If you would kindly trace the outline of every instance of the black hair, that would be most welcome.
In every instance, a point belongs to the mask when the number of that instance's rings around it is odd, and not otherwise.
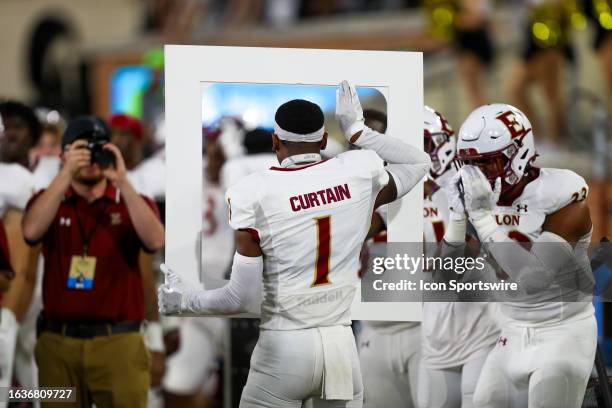
[[[312,133],[320,129],[324,124],[324,116],[320,107],[313,103],[305,100],[295,99],[282,104],[276,111],[275,118],[276,123],[284,130],[294,133],[301,134],[307,134]]]
[[[272,131],[261,128],[257,128],[249,131],[245,134],[244,143],[248,155],[249,154],[268,153],[272,152],[272,139],[271,135]]]
[[[13,117],[17,117],[22,119],[26,122],[30,132],[31,144],[32,147],[36,145],[42,133],[42,126],[33,109],[26,105],[20,102],[11,100],[8,100],[0,102],[0,115],[4,119]]]
[[[373,109],[364,109],[363,114],[364,118],[366,121],[371,120],[377,121],[382,123],[383,127],[383,133],[386,132],[387,126],[387,115],[384,113],[380,111]]]

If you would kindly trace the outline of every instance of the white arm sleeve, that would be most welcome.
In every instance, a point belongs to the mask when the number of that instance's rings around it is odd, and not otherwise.
[[[193,291],[185,294],[182,300],[181,311],[207,315],[228,315],[245,312],[260,312],[263,263],[263,257],[247,257],[235,252],[231,275],[228,284],[218,289],[201,291]]]
[[[527,250],[514,240],[501,233],[494,233],[491,240],[485,244],[487,252],[493,257],[501,269],[511,277],[518,285],[520,290],[529,295],[539,292],[548,288],[559,281],[560,275],[569,272],[585,273],[590,269],[588,261],[577,264],[574,250],[570,244],[561,237],[553,233],[544,231],[532,245],[531,250]]]
[[[423,178],[426,174],[429,168],[429,165],[396,164],[388,164],[385,168],[393,178],[396,186],[397,194],[397,199],[405,195],[413,189]]]
[[[360,148],[374,151],[385,161],[390,164],[407,164],[424,167],[425,171],[429,169],[431,162],[429,155],[423,151],[397,138],[382,134],[367,127],[366,126],[355,143]]]
[[[374,151],[380,158],[390,164],[386,166],[386,170],[392,175],[397,189],[397,199],[411,191],[414,186],[419,183],[426,174],[430,167],[431,161],[428,154],[396,138],[381,134],[367,127],[365,127],[355,144],[361,148]]]

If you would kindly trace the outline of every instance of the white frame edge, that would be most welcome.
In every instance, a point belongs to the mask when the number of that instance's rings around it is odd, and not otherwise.
[[[401,137],[415,146],[422,148],[423,106],[423,73],[422,52],[404,52],[233,47],[165,45],[165,99],[167,132],[166,145],[167,178],[166,183],[166,238],[165,261],[186,281],[198,284],[200,273],[200,242],[202,223],[202,193],[201,82],[211,82],[328,85],[336,85],[345,79],[357,86],[377,87],[387,99],[388,134]],[[389,213],[391,220],[388,227],[389,242],[422,242],[422,210],[423,188],[420,184],[399,203],[392,204]],[[416,302],[402,303],[391,302],[361,303],[359,290],[352,308],[352,318],[356,320],[421,321],[421,304]]]

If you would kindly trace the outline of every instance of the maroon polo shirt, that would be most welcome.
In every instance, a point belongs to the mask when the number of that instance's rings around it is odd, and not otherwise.
[[[0,271],[13,271],[10,260],[10,255],[9,251],[8,242],[2,219],[0,219]],[[0,302],[2,299],[2,293],[0,293]]]
[[[130,219],[127,208],[117,188],[109,182],[104,195],[90,204],[69,187],[52,223],[42,239],[42,251],[44,256],[43,303],[45,317],[51,321],[88,323],[105,322],[139,321],[144,319],[144,305],[143,286],[139,266],[139,253],[141,249],[147,250],[139,238]],[[91,236],[86,255],[96,257],[95,273],[92,290],[69,289],[67,282],[71,260],[74,255],[82,255],[84,242],[79,222],[79,218],[86,234]],[[159,218],[159,212],[154,202],[143,196],[143,197]],[[27,210],[40,197],[41,191],[29,200]]]

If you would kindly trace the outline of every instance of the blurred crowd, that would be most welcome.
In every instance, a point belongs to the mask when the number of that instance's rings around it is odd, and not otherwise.
[[[600,103],[608,106],[612,89],[612,42],[609,35],[612,24],[612,8],[608,0],[548,0],[518,1],[508,0],[493,2],[489,0],[278,0],[233,0],[229,1],[201,0],[150,0],[143,3],[139,37],[148,43],[161,44],[168,43],[225,44],[240,45],[241,39],[249,41],[254,34],[266,32],[274,37],[275,44],[282,46],[282,37],[290,38],[294,29],[314,27],[319,39],[321,27],[339,36],[333,28],[336,24],[353,21],[356,26],[342,27],[350,32],[368,31],[368,16],[406,16],[408,30],[398,25],[400,39],[394,42],[404,48],[424,52],[426,79],[436,70],[437,56],[453,65],[442,78],[446,92],[449,78],[461,84],[461,96],[445,94],[450,104],[461,104],[467,107],[457,117],[484,103],[502,101],[512,103],[527,113],[533,120],[536,132],[547,139],[544,147],[563,148],[567,137],[577,132],[570,123],[572,112],[566,112],[578,104],[583,88]],[[64,46],[58,34],[50,28],[40,34],[48,39],[37,44],[33,37],[31,55],[41,57],[30,62],[49,65],[45,70],[35,66],[30,68],[37,103],[70,115],[87,112],[93,108],[94,89],[76,89],[93,86],[87,73],[90,57],[83,56],[85,74],[69,76],[71,67],[63,67],[53,57],[56,49]],[[145,138],[149,137],[152,118],[144,105],[142,119],[145,126]],[[159,88],[151,86],[146,97],[159,100]],[[157,61],[148,59],[141,62],[153,68],[155,75],[159,74]],[[435,86],[435,82],[425,84],[426,95]],[[375,25],[373,37],[380,31],[380,25]],[[447,106],[449,117],[456,109]],[[319,41],[316,46],[326,46]],[[159,83],[158,76],[152,81]]]
[[[162,34],[167,37],[174,38],[183,38],[195,32],[210,29],[225,31],[229,31],[261,25],[277,28],[287,28],[300,21],[316,18],[330,17],[349,14],[398,10],[416,7],[421,3],[415,0],[232,0],[228,1],[210,0],[149,0],[144,27],[146,31]]]

